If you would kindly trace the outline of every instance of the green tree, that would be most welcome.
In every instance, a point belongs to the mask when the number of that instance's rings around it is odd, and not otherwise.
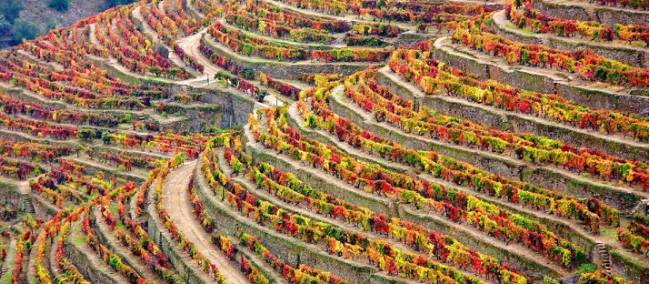
[[[30,22],[18,19],[14,22],[12,31],[13,33],[13,40],[15,44],[20,43],[24,39],[30,40],[35,38],[39,32],[38,27],[34,24]]]
[[[69,0],[49,0],[48,6],[51,8],[56,10],[60,12],[64,12],[68,10],[69,8]]]
[[[137,0],[106,0],[106,5],[107,3],[108,8],[115,7],[115,6],[129,4],[134,2]]]
[[[12,26],[10,22],[6,19],[4,15],[0,14],[0,35],[3,35],[8,34],[11,32],[12,28]]]
[[[131,122],[133,117],[132,113],[126,113],[122,118],[122,123],[129,123]]]
[[[51,20],[51,21],[48,22],[46,26],[46,30],[51,30],[57,28],[57,26],[59,26],[56,21]]]
[[[255,77],[255,72],[253,69],[247,68],[243,68],[240,73],[241,76],[245,79],[249,80],[253,80]]]
[[[181,72],[180,68],[174,67],[172,68],[170,68],[168,72],[170,77],[173,78],[177,78],[177,77],[180,73]]]
[[[93,130],[88,128],[83,128],[79,130],[78,134],[78,138],[84,141],[88,142],[92,140],[93,138]]]
[[[112,137],[111,137],[109,132],[103,132],[101,136],[101,138],[104,144],[106,145],[110,145],[112,141]]]
[[[16,18],[18,18],[20,14],[20,12],[23,8],[22,3],[23,0],[4,0],[0,1],[0,12],[9,23],[13,24]]]
[[[149,68],[149,72],[153,74],[157,77],[162,73],[162,71],[159,67],[155,66],[153,66]]]

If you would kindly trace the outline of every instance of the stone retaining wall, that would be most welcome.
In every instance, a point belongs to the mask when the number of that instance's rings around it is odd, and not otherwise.
[[[155,205],[148,205],[145,214],[147,221],[147,228],[149,234],[159,246],[164,253],[168,256],[170,261],[181,277],[184,280],[188,283],[215,283],[208,275],[203,272],[196,262],[182,252],[161,223],[161,222],[155,210]],[[267,269],[258,263],[259,259],[254,255],[251,259],[251,264],[265,274],[272,284],[278,282]],[[148,204],[155,204],[154,196],[148,193],[147,198]],[[248,250],[245,248],[247,256],[250,256]]]
[[[574,229],[567,225],[562,223],[558,223],[543,217],[529,214],[519,209],[515,205],[504,202],[498,202],[502,207],[511,211],[528,217],[538,222],[546,225],[560,236],[569,240],[580,246],[587,251],[595,244],[593,241],[577,232]],[[303,181],[315,187],[327,190],[335,191],[337,196],[341,196],[342,193],[337,193],[341,190],[345,192],[348,191],[329,184],[313,184],[313,175],[306,174],[306,179],[303,179]],[[275,165],[279,165],[284,163],[281,159],[274,155],[269,155],[264,159]],[[303,170],[295,168],[284,168],[280,167],[282,170],[292,172],[301,178],[303,177],[297,175]],[[363,202],[363,197],[359,196],[354,199],[349,200],[358,204]],[[396,217],[404,217],[399,215],[403,211],[398,211]],[[387,213],[392,211],[382,211],[374,210],[374,211]],[[266,155],[264,151],[257,156]],[[255,157],[257,152],[253,152],[253,156]],[[447,187],[456,188],[456,187],[450,185]],[[485,199],[478,196],[477,197],[481,199]],[[487,200],[486,201],[491,202],[491,200]],[[298,130],[302,130],[299,127]]]
[[[530,271],[540,271],[552,274],[557,274],[547,267],[543,267],[536,263],[510,251],[498,248],[492,244],[470,236],[464,232],[456,230],[443,219],[433,217],[423,213],[415,211],[406,204],[397,204],[393,202],[389,202],[383,209],[379,209],[370,208],[374,211],[383,213],[406,220],[416,222],[423,224],[431,229],[447,234],[457,239],[476,250],[495,255],[506,255],[513,264],[532,269]],[[322,181],[317,177],[306,172],[302,169],[293,167],[289,165],[276,155],[266,154],[265,151],[258,150],[246,143],[243,144],[247,146],[247,151],[252,152],[254,161],[265,161],[272,164],[281,170],[287,172],[294,174],[304,182],[313,187],[337,196],[355,204],[368,204],[369,200],[364,196],[355,194],[351,191],[344,188],[340,188],[325,181]],[[585,239],[567,226],[559,224],[551,224],[547,227],[555,232],[558,230],[564,230],[562,237],[567,238],[583,248],[590,248],[594,243]],[[535,217],[530,218],[548,225],[548,220],[542,220]],[[522,213],[515,210],[513,211],[517,213]],[[530,216],[524,213],[525,216]]]
[[[333,112],[349,119],[357,125],[364,129],[368,129],[379,136],[396,142],[407,147],[419,150],[432,150],[443,155],[466,162],[470,163],[484,169],[509,177],[518,178],[526,167],[523,163],[516,161],[512,161],[496,155],[486,155],[477,151],[443,143],[415,134],[406,133],[399,129],[394,128],[383,123],[378,123],[375,121],[368,121],[349,105],[354,103],[347,99],[343,100],[339,94],[331,94],[329,101],[329,105]]]
[[[515,206],[511,204],[510,205],[505,202],[497,202],[503,207],[515,213],[521,214],[538,222],[547,225],[550,230],[557,233],[561,237],[571,241],[581,247],[588,253],[596,243],[588,237],[583,235],[575,230],[567,224],[555,222],[542,216],[532,215],[520,210]],[[317,181],[314,184],[314,176],[308,173],[304,174],[305,178],[299,175],[302,171],[301,169],[292,167],[286,167],[278,166],[284,171],[291,172],[295,174],[305,182],[314,187],[320,188],[329,192],[336,192],[336,196],[341,196],[348,190],[342,189],[335,186]],[[414,214],[420,214],[413,211],[404,211],[404,205],[399,205],[397,213],[395,217],[411,220],[418,222],[422,220],[416,219],[412,219]],[[267,155],[263,160],[271,163],[276,166],[281,165],[287,165],[283,160],[275,155]],[[363,196],[358,196],[351,199],[347,199],[358,204],[363,202]],[[443,227],[433,229],[445,232],[449,231],[454,232],[445,223]],[[259,159],[259,155],[266,155],[265,152],[258,153],[253,147],[248,147],[253,149],[253,157]],[[307,131],[300,127],[295,127],[304,135],[308,135]],[[606,190],[601,193],[604,195],[616,196],[616,194],[612,194]],[[297,125],[291,118],[286,121],[291,124]],[[482,250],[482,246],[477,246],[476,250]],[[457,238],[464,238],[464,235],[459,234]],[[373,211],[386,213],[391,211],[379,211],[375,210]],[[311,136],[321,135],[312,132]],[[570,190],[568,193],[576,194]],[[321,137],[319,140],[328,138]],[[577,186],[576,190],[581,188]],[[344,193],[338,193],[343,190]],[[419,222],[426,224],[428,222]],[[405,212],[410,214],[405,215]],[[456,186],[449,186],[453,188]],[[491,200],[485,200],[491,202]]]
[[[197,130],[201,130],[206,125],[216,125],[221,128],[238,127],[246,123],[247,114],[251,112],[255,103],[254,100],[216,88],[202,87],[194,87],[187,85],[151,78],[143,78],[137,77],[121,72],[105,62],[96,60],[97,63],[100,64],[112,74],[132,84],[141,85],[147,88],[152,87],[163,88],[168,94],[185,93],[199,94],[198,100],[209,105],[202,107],[187,107],[179,108],[177,105],[176,110],[183,110],[179,113],[187,118],[165,125],[161,125],[162,129],[173,129],[178,131]],[[220,111],[215,112],[215,108],[220,108]]]
[[[8,182],[0,181],[0,203],[1,205],[16,209],[25,212],[24,203],[24,199],[29,197],[29,195],[21,194],[18,189],[17,185]]]
[[[342,198],[360,206],[366,207],[377,212],[383,212],[391,216],[396,216],[395,206],[389,201],[376,198],[371,195],[365,195],[355,191],[351,191],[343,189],[331,184],[330,182],[301,169],[293,166],[281,159],[272,153],[267,153],[267,151],[255,149],[251,147],[251,151],[253,158],[256,162],[266,162],[271,164],[275,167],[285,172],[290,172],[303,181],[315,188],[318,188],[322,191],[327,192],[336,196]]]
[[[612,273],[623,276],[628,280],[632,281],[632,283],[648,284],[649,279],[647,262],[643,263],[644,266],[640,265],[636,260],[629,259],[622,254],[615,250],[610,250],[610,258],[612,270]]]
[[[216,89],[209,89],[209,92],[203,94],[199,99],[201,102],[218,105],[222,106],[223,110],[221,114],[221,121],[220,126],[224,128],[241,127],[247,123],[248,114],[253,112],[254,107],[256,103],[252,98],[226,92]],[[217,115],[217,113],[209,113],[207,114]]]
[[[612,7],[603,6],[585,3],[582,5],[576,5],[576,3],[555,3],[544,0],[538,0],[533,2],[533,7],[542,11],[546,16],[551,17],[584,21],[595,21],[612,26],[616,24],[622,24],[647,23],[648,19],[648,10],[636,10]]]
[[[543,34],[537,34],[519,29],[510,21],[505,18],[505,9],[493,14],[492,26],[497,34],[523,43],[544,45],[548,47],[558,49],[570,51],[576,51],[589,49],[600,55],[634,66],[648,68],[648,53],[647,48],[636,47],[623,44],[616,44],[604,42],[584,40],[579,37],[565,37],[557,36],[551,33]]]
[[[43,219],[47,219],[51,218],[57,214],[59,210],[51,204],[46,201],[41,197],[37,195],[26,195],[24,200],[28,198],[31,198],[34,210],[36,216]],[[23,204],[25,204],[24,202],[23,200]]]
[[[242,68],[247,68],[266,73],[275,78],[280,79],[298,80],[309,74],[321,74],[334,73],[348,75],[361,70],[367,67],[369,63],[346,62],[324,63],[316,61],[312,62],[292,62],[274,61],[263,59],[251,59],[232,52],[213,40],[207,34],[202,39],[209,45],[214,54],[226,57],[234,61],[236,65]]]
[[[623,94],[611,92],[601,89],[591,88],[586,86],[576,85],[572,80],[556,80],[547,75],[535,73],[528,67],[518,66],[512,67],[484,61],[467,54],[456,51],[452,51],[454,47],[449,38],[440,38],[435,42],[433,51],[435,58],[450,65],[477,76],[483,80],[490,79],[516,87],[543,93],[556,93],[574,102],[598,109],[612,109],[627,112],[643,113],[648,110],[648,96],[632,94]],[[634,92],[636,93],[647,93],[647,89]]]
[[[90,260],[90,256],[86,255],[83,251],[74,244],[70,243],[73,240],[69,240],[64,243],[64,252],[66,256],[76,267],[83,276],[87,279],[94,283],[116,283],[116,281],[111,277],[104,272],[95,267]]]
[[[547,188],[584,198],[595,196],[607,203],[623,211],[628,211],[635,207],[644,196],[643,192],[626,189],[621,189],[586,179],[572,177],[550,167],[528,165],[520,161],[513,161],[497,155],[438,142],[421,136],[405,133],[399,129],[392,129],[384,124],[368,121],[350,106],[354,102],[348,101],[342,101],[342,94],[332,94],[329,98],[329,107],[337,114],[347,118],[364,129],[368,129],[383,138],[392,140],[404,146],[420,150],[432,150],[443,155],[469,163],[493,173],[543,186]],[[289,122],[294,128],[301,129],[300,125],[289,118]],[[329,141],[320,141],[325,143]]]
[[[168,258],[170,262],[179,274],[183,280],[190,284],[205,284],[214,282],[208,275],[204,273],[195,261],[188,256],[180,249],[164,227],[156,211],[155,206],[154,194],[148,191],[147,198],[147,205],[144,213],[147,221],[146,224],[147,231],[149,235],[165,254]],[[152,185],[151,191],[155,185]]]
[[[215,217],[216,226],[232,235],[238,236],[242,233],[247,233],[255,236],[262,240],[269,250],[278,257],[296,266],[302,263],[310,265],[328,271],[336,271],[338,276],[351,280],[354,283],[367,283],[376,270],[375,268],[334,257],[315,247],[301,242],[297,242],[291,238],[273,231],[265,227],[260,226],[234,212],[229,208],[216,201],[200,170],[197,166],[194,175],[197,185],[196,193],[200,196],[209,212],[213,213]]]
[[[138,271],[135,266],[130,260],[128,256],[124,255],[119,252],[121,245],[113,243],[106,234],[100,227],[99,222],[103,222],[98,218],[102,218],[98,208],[92,208],[90,212],[90,224],[93,230],[97,237],[98,241],[110,249],[113,253],[118,255],[121,258],[122,262],[126,264],[132,268],[143,278],[142,271]],[[123,250],[128,251],[128,248],[123,248]],[[144,264],[145,268],[148,264]]]
[[[523,133],[527,132],[545,136],[566,142],[578,147],[588,147],[600,149],[610,154],[629,159],[648,160],[648,150],[646,146],[630,144],[592,135],[586,131],[575,131],[570,127],[557,123],[552,123],[515,113],[506,112],[486,106],[474,104],[442,94],[419,96],[410,92],[407,88],[387,77],[381,72],[377,72],[377,79],[379,83],[387,86],[392,92],[408,99],[415,99],[418,105],[422,105],[441,113],[475,121],[490,127],[513,132]]]
[[[535,280],[542,280],[545,275],[556,277],[560,274],[545,266],[539,264],[516,253],[511,250],[504,249],[494,246],[493,242],[475,237],[453,227],[449,225],[444,221],[439,218],[435,218],[430,215],[419,213],[406,206],[399,206],[400,210],[400,217],[404,220],[416,223],[422,224],[429,229],[437,231],[453,237],[471,249],[485,253],[494,256],[498,256],[498,258],[523,270],[529,276]]]

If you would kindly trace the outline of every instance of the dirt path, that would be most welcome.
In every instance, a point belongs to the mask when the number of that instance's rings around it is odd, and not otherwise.
[[[379,163],[388,168],[394,171],[404,173],[409,172],[412,168],[403,164],[390,161],[385,159],[381,159],[374,155],[354,148],[346,142],[341,142],[329,133],[320,129],[304,127],[305,121],[298,109],[296,103],[289,106],[288,113],[289,118],[296,122],[297,126],[303,131],[315,133],[328,140],[327,144],[332,144],[349,154],[353,154],[361,160],[361,161],[373,163]],[[335,88],[333,92],[338,92],[335,90],[343,91],[342,86],[340,86]]]
[[[362,119],[360,126],[363,128],[369,125],[378,128],[382,128],[389,133],[398,133],[402,136],[409,137],[416,141],[421,141],[428,145],[432,145],[436,144],[462,152],[467,152],[473,155],[478,155],[488,159],[501,161],[519,169],[515,174],[511,173],[494,171],[495,174],[506,175],[513,179],[520,179],[520,170],[526,170],[530,172],[535,172],[542,168],[561,176],[566,180],[577,180],[587,183],[598,183],[612,190],[624,193],[635,195],[641,198],[647,197],[647,193],[640,191],[628,186],[615,184],[612,182],[594,177],[588,177],[571,172],[561,167],[551,164],[536,164],[522,160],[516,159],[514,153],[505,152],[501,154],[496,154],[491,152],[437,140],[426,137],[404,132],[401,128],[387,122],[377,122],[372,113],[368,113],[359,106],[344,95],[343,90],[340,86],[333,89],[330,96],[335,101],[344,106]],[[450,154],[444,155],[473,164],[478,167],[473,161],[460,158]],[[374,131],[386,139],[391,140],[391,136],[380,131]],[[293,104],[288,112],[291,117],[296,110]],[[392,168],[392,162],[388,161],[386,165]],[[318,131],[318,133],[322,133],[329,137],[329,133]],[[302,119],[300,115],[299,120],[302,126]],[[337,140],[330,139],[337,144]],[[365,154],[365,150],[359,152]],[[339,148],[343,148],[338,144]]]
[[[47,65],[51,66],[54,70],[58,71],[62,71],[66,69],[60,64],[54,61],[45,61],[38,58],[31,53],[27,50],[17,49],[18,53],[27,57],[31,60],[43,65]]]
[[[138,74],[131,71],[122,65],[118,63],[117,59],[112,57],[104,58],[88,54],[90,55],[85,55],[92,61],[99,61],[103,62],[108,65],[120,72],[127,75],[127,76],[145,80],[151,80],[160,81],[166,83],[173,83],[174,81],[169,79],[156,77],[151,77],[144,75]],[[89,25],[90,30],[89,35],[91,43],[99,47],[103,47],[97,39],[95,35],[96,29],[96,24]]]
[[[388,238],[371,231],[364,231],[357,226],[338,219],[325,216],[314,212],[306,208],[301,205],[297,206],[289,204],[277,197],[259,188],[249,179],[241,175],[232,176],[232,169],[225,161],[224,152],[221,148],[218,152],[219,162],[219,167],[227,176],[231,176],[231,179],[239,183],[250,192],[261,198],[266,200],[287,211],[307,217],[313,220],[334,225],[348,232],[361,235],[366,235],[369,239],[380,240],[382,239],[405,253],[426,255],[416,251],[411,247],[392,238]],[[451,265],[468,276],[472,275],[488,282],[490,282],[478,275],[465,271],[460,267]],[[450,265],[436,260],[435,262],[445,265]]]
[[[541,211],[536,210],[520,205],[510,203],[488,195],[461,187],[456,186],[448,182],[435,178],[428,174],[419,174],[418,177],[425,180],[443,185],[450,188],[454,188],[467,194],[475,196],[498,205],[503,208],[507,208],[514,211],[541,218],[572,228],[581,235],[595,243],[604,243],[618,250],[622,253],[626,252],[617,240],[610,238],[603,234],[598,235],[594,235],[587,231],[582,226],[575,224],[575,220],[563,218]],[[527,256],[531,259],[535,259],[534,254],[528,249],[523,246],[516,244],[505,245],[500,241],[494,238],[488,237],[471,227],[466,226],[465,230],[476,234],[474,236],[503,249],[516,250],[518,254]],[[352,156],[364,160],[368,160],[385,166],[393,163],[384,159],[367,153],[358,149],[351,148],[345,143],[340,143],[334,139],[330,139],[331,143],[344,150]],[[300,123],[302,122],[294,104],[289,109],[289,114]],[[561,273],[567,273],[564,269],[557,265],[544,260],[547,266]],[[316,132],[325,137],[330,138],[330,134],[320,131]],[[451,225],[458,227],[460,225],[447,222]]]
[[[193,13],[195,13],[198,18],[201,19],[205,18],[205,15],[195,7],[194,8],[193,1],[194,0],[187,0],[186,3],[187,8]]]
[[[96,169],[96,170],[105,172],[117,176],[138,181],[142,181],[146,180],[146,173],[140,172],[130,172],[124,171],[110,165],[106,164],[93,160],[89,156],[83,155],[85,156],[76,157],[76,154],[62,159],[73,161],[87,167]]]
[[[415,214],[436,220],[438,222],[443,223],[459,232],[463,232],[492,245],[496,248],[506,251],[510,251],[525,258],[529,261],[545,267],[556,272],[558,275],[567,275],[568,271],[545,258],[541,258],[529,249],[519,244],[513,243],[507,244],[494,238],[487,236],[482,232],[468,225],[455,223],[434,214],[430,214],[422,211],[413,211]],[[333,184],[349,192],[354,192],[372,198],[378,199],[381,198],[371,194],[366,194],[351,187],[346,183],[329,175],[321,170],[312,168],[308,166],[301,165],[301,163],[283,155],[277,155],[278,158],[295,168],[299,168]],[[247,135],[249,140],[247,147],[254,147],[260,149],[264,149],[262,145],[258,144],[253,138],[248,125],[244,127],[244,135]],[[355,158],[358,151],[354,151],[350,155]],[[384,199],[386,202],[390,202]]]
[[[31,192],[31,189],[29,185],[29,181],[27,180],[23,181],[18,182],[18,188],[19,192],[23,194],[27,194]]]
[[[177,66],[181,67],[194,76],[201,74],[194,70],[183,61],[168,45],[159,38],[156,32],[149,25],[145,20],[141,12],[141,7],[136,7],[132,12],[133,17],[142,24],[143,29],[143,33],[147,36],[152,39],[153,42],[159,45],[164,46],[169,52],[169,60],[173,62]]]
[[[198,63],[204,66],[203,74],[194,78],[178,82],[181,84],[192,85],[202,87],[208,86],[211,83],[217,82],[213,78],[216,73],[223,70],[223,69],[213,64],[210,59],[204,56],[200,50],[200,42],[203,35],[207,33],[207,28],[203,28],[203,29],[192,35],[182,38],[177,41],[178,46],[190,57]]]
[[[71,261],[73,265],[77,266],[81,273],[88,279],[96,278],[98,275],[102,275],[102,279],[109,279],[114,283],[125,284],[130,283],[125,276],[117,272],[111,267],[98,255],[96,251],[91,248],[88,243],[87,237],[82,230],[80,222],[72,225],[70,229],[70,235],[65,242],[69,245],[76,247],[77,252],[73,254],[68,254],[68,257]],[[81,257],[73,257],[76,255],[81,255]],[[82,262],[88,262],[85,264]]]
[[[176,224],[179,231],[212,263],[217,265],[220,272],[224,277],[227,283],[231,284],[242,283],[240,284],[248,283],[247,278],[239,272],[225,256],[218,251],[216,247],[211,241],[211,237],[203,228],[196,218],[192,208],[187,188],[197,162],[194,161],[187,163],[169,173],[163,186],[162,202],[174,224]]]
[[[207,32],[207,28],[204,28],[194,34],[183,38],[177,41],[178,46],[182,48],[186,54],[196,60],[200,64],[204,66],[203,74],[208,74],[211,78],[216,72],[223,70],[216,66],[207,58],[202,54],[199,48],[200,44],[201,37]]]
[[[203,76],[179,82],[178,83],[183,84],[204,87],[217,82],[213,79],[215,74],[220,71],[226,71],[212,63],[209,58],[205,57],[200,50],[200,41],[203,35],[207,32],[207,28],[205,28],[193,35],[180,39],[177,43],[184,51],[189,56],[195,60],[200,64],[204,66]],[[280,106],[284,104],[284,101],[278,97],[280,97],[275,90],[270,89],[260,85],[257,81],[249,81],[257,87],[268,91],[269,95],[264,98],[264,103],[271,106]],[[247,97],[247,95],[238,90],[228,87],[229,92],[239,93]],[[207,78],[211,79],[208,82]]]
[[[542,124],[565,129],[568,131],[591,136],[599,139],[611,141],[622,144],[628,145],[632,147],[648,147],[644,143],[633,141],[619,135],[605,135],[588,130],[575,128],[575,127],[538,117],[516,113],[509,112],[490,106],[484,105],[458,98],[449,96],[440,96],[441,99],[454,103],[463,104],[474,108],[486,110],[487,111],[498,115],[504,118],[511,116],[517,117],[523,120],[527,120]],[[406,89],[417,98],[422,98],[427,96],[411,82],[406,82],[397,74],[391,71],[387,65],[379,69],[379,71],[384,76],[388,78],[397,85]],[[446,49],[441,45],[441,40],[436,40],[437,48]]]
[[[12,269],[15,265],[16,249],[16,239],[12,238],[9,243],[7,247],[7,254],[3,263],[2,262],[2,267],[0,271],[0,276],[2,279],[7,278],[11,279],[10,278],[10,277],[5,277],[5,274],[9,273],[9,276],[13,275],[12,274]]]
[[[280,8],[311,16],[320,18],[331,19],[349,22],[354,22],[370,24],[375,24],[380,22],[377,21],[371,21],[363,19],[358,16],[349,14],[342,16],[338,16],[317,12],[310,10],[299,8],[279,1],[273,0],[264,0],[264,2],[267,2]],[[396,22],[391,24],[393,24],[404,30],[412,31],[416,30],[415,26]]]
[[[20,90],[20,95],[23,95],[31,99],[35,100],[35,103],[40,104],[59,109],[70,110],[74,110],[82,112],[91,113],[95,114],[96,113],[132,114],[146,117],[143,119],[149,119],[154,120],[162,124],[173,122],[179,119],[179,118],[172,116],[165,118],[151,109],[144,109],[140,110],[134,109],[117,109],[103,108],[96,109],[83,107],[66,102],[47,98],[28,90],[20,88],[20,89],[6,83],[0,81],[0,88]]]
[[[36,256],[38,249],[31,249],[26,256],[30,259],[27,260],[27,267],[22,268],[25,275],[26,279],[36,279]],[[50,239],[44,239],[36,238],[33,244],[33,247],[39,247],[42,243],[46,242],[50,242]],[[44,266],[42,266],[46,271],[49,266],[48,261],[45,257],[39,262]],[[43,233],[43,229],[38,229],[33,233],[38,236]],[[47,254],[47,248],[43,253]]]

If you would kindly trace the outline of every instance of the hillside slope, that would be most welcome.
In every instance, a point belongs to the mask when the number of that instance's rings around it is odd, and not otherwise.
[[[132,4],[110,8],[0,52],[0,283],[46,283],[391,284],[395,283],[488,284],[649,284],[649,141],[648,0],[438,0],[139,0]],[[6,3],[27,3],[22,0],[0,0],[0,13],[13,23],[20,13]],[[15,31],[34,25],[17,18]],[[30,18],[46,24],[49,12]]]
[[[43,34],[53,27],[61,27],[68,26],[81,19],[94,15],[111,7],[112,3],[118,3],[121,1],[101,0],[70,0],[68,10],[64,12],[60,12],[48,6],[49,0],[22,0],[22,9],[17,20],[21,20],[35,25],[37,29],[38,34]],[[13,37],[11,31],[4,35],[0,35],[0,48],[5,48],[19,43],[13,41]],[[126,0],[124,2],[130,2]]]

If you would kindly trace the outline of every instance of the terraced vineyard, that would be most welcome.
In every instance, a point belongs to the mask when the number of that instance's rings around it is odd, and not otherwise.
[[[465,0],[426,1],[418,0],[143,0],[132,5],[116,7],[0,53],[0,276],[2,283],[449,283],[581,283],[648,283],[648,1],[520,0],[500,2]]]

